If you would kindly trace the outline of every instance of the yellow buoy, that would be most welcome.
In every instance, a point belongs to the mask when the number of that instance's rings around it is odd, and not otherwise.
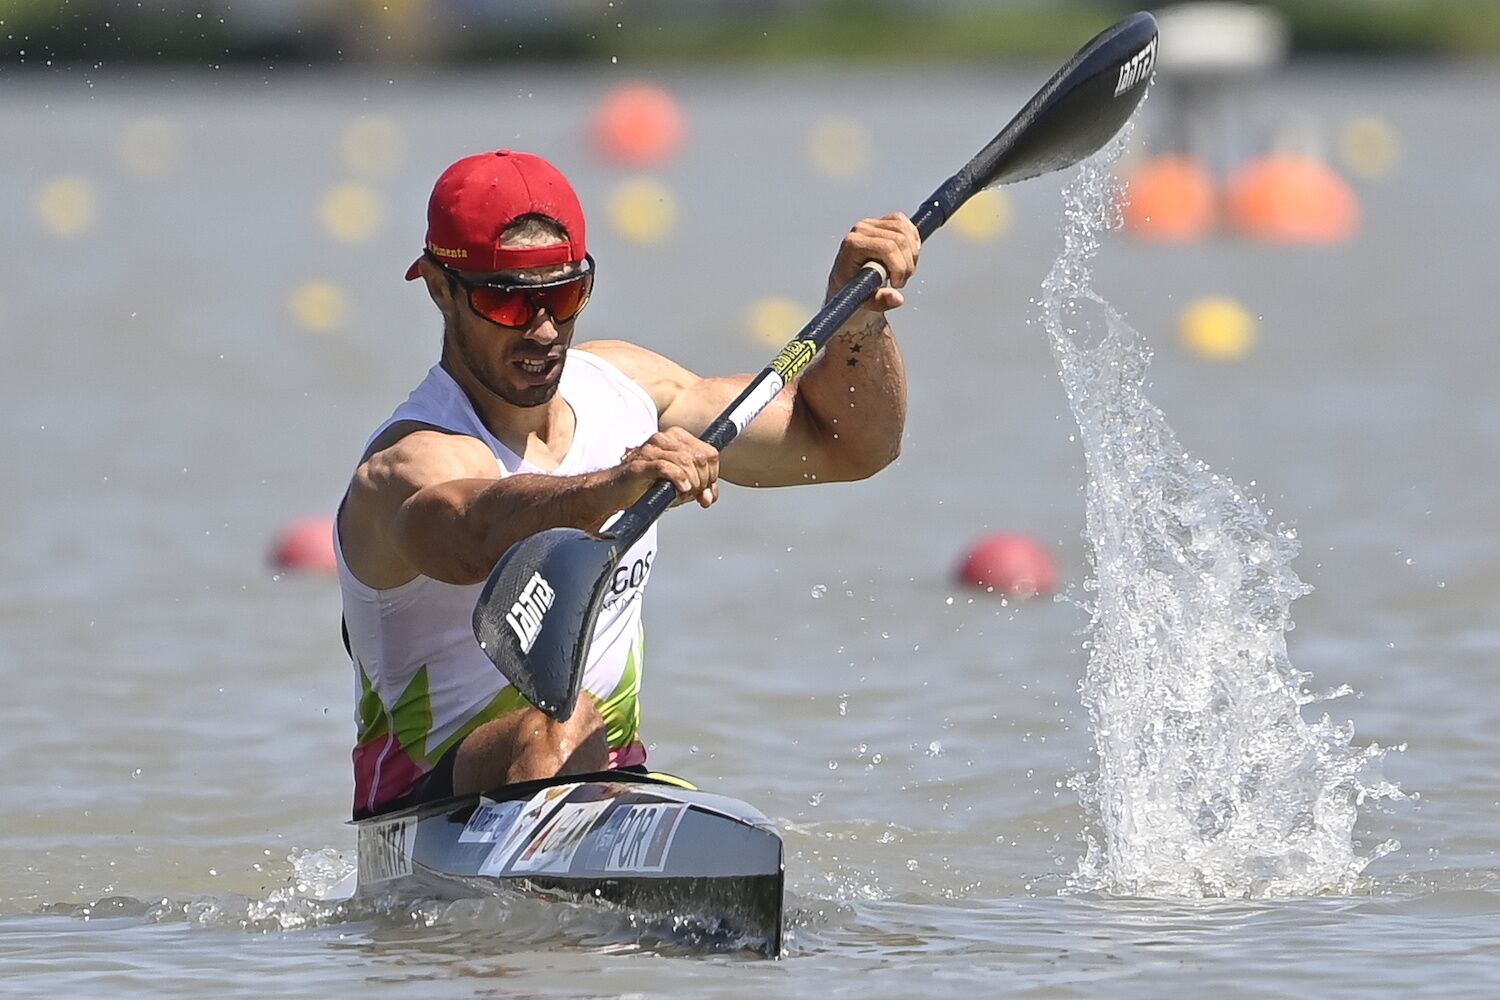
[[[643,177],[623,181],[611,195],[608,205],[609,218],[617,232],[625,239],[631,242],[645,244],[656,243],[669,234],[676,222],[676,209],[674,200],[669,190],[658,182]]]
[[[86,179],[74,176],[58,177],[44,185],[35,200],[35,210],[44,229],[52,235],[63,237],[74,237],[83,234],[93,226],[97,216],[97,196],[93,185]]]
[[[1232,299],[1219,297],[1209,297],[1192,302],[1181,316],[1179,330],[1180,340],[1187,349],[1199,357],[1214,360],[1232,360],[1242,357],[1253,346],[1256,330],[1256,321],[1242,305]]]
[[[871,144],[868,132],[858,121],[847,118],[830,118],[817,123],[807,134],[805,145],[807,156],[816,170],[828,178],[845,180],[864,174],[869,164],[871,153]]]
[[[294,320],[303,329],[315,332],[326,332],[341,326],[348,308],[345,294],[339,286],[327,281],[316,280],[305,283],[294,290],[289,298],[288,305]]]
[[[381,117],[369,117],[353,122],[343,131],[340,141],[341,156],[347,169],[356,174],[375,177],[388,175],[398,166],[404,154],[404,145],[400,130],[392,120]]]
[[[984,242],[993,241],[1009,229],[1012,219],[1011,201],[1001,192],[988,188],[977,193],[950,219],[949,225],[957,231],[960,236],[973,242]]]
[[[372,189],[359,184],[349,183],[335,187],[324,196],[319,209],[320,218],[326,231],[336,239],[346,242],[357,242],[369,238],[378,228],[382,220],[383,210],[380,198]]]
[[[1346,166],[1354,173],[1371,178],[1384,177],[1392,171],[1399,157],[1399,139],[1393,127],[1379,118],[1368,116],[1351,120],[1343,129],[1340,139],[1341,156]]]
[[[754,302],[745,314],[744,327],[759,343],[769,347],[778,347],[790,340],[812,316],[812,311],[792,300],[784,298],[766,298]]]
[[[184,142],[181,128],[176,122],[161,116],[145,116],[128,121],[118,136],[116,150],[118,158],[127,172],[138,179],[149,181],[160,181],[174,174],[184,156]]]

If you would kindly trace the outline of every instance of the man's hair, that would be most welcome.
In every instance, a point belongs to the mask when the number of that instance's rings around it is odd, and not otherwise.
[[[510,222],[503,231],[501,237],[502,245],[540,245],[567,240],[569,235],[564,228],[555,220],[543,215],[532,213],[519,216]]]

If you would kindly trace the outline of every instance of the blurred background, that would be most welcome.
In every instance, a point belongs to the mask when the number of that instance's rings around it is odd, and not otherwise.
[[[631,338],[705,373],[757,370],[815,309],[839,238],[858,217],[910,209],[988,140],[1072,51],[1136,4],[1105,2],[478,0],[0,0],[0,391],[7,420],[0,542],[0,768],[0,957],[19,973],[0,993],[227,995],[465,995],[496,974],[528,995],[926,995],[934,988],[1203,990],[1253,981],[1274,996],[1420,990],[1440,958],[1452,996],[1494,981],[1500,719],[1493,692],[1500,438],[1492,159],[1500,129],[1500,5],[1486,0],[1336,0],[1162,5],[1158,76],[1118,171],[1130,184],[1123,229],[1102,247],[1094,285],[1156,351],[1148,390],[1189,449],[1300,530],[1299,574],[1318,589],[1296,605],[1290,655],[1318,690],[1349,683],[1359,697],[1316,708],[1354,721],[1355,741],[1408,746],[1386,772],[1421,799],[1361,813],[1360,848],[1399,838],[1350,896],[1198,905],[1061,896],[1090,822],[1065,783],[1091,765],[1092,736],[1076,690],[1085,665],[1084,462],[1035,304],[1062,237],[1061,176],[985,193],[931,240],[897,325],[910,367],[912,409],[903,458],[872,482],[794,491],[729,491],[716,509],[670,514],[651,595],[644,725],[654,764],[759,806],[785,829],[797,963],[602,963],[636,936],[582,919],[521,933],[494,914],[432,909],[377,917],[314,907],[304,889],[349,865],[354,680],[339,639],[328,525],[366,438],[438,357],[439,317],[403,271],[421,248],[431,182],[460,155],[501,146],[543,153],[570,175],[587,208],[600,280],[577,336]]]

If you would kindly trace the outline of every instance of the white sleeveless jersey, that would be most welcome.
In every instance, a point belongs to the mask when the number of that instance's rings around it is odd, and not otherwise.
[[[456,586],[423,576],[390,590],[371,589],[352,576],[336,543],[345,622],[356,673],[359,736],[354,754],[357,811],[371,810],[405,793],[452,747],[480,723],[526,704],[483,653],[471,629],[471,616],[482,585]],[[646,392],[607,362],[588,352],[569,350],[558,391],[574,410],[576,425],[572,446],[556,470],[535,469],[494,437],[478,417],[464,392],[441,366],[433,366],[426,378],[371,436],[371,442],[396,422],[415,422],[478,439],[492,450],[502,477],[518,473],[577,475],[616,465],[626,450],[639,445],[657,430],[658,412]],[[621,558],[614,583],[599,613],[582,684],[597,700],[605,719],[613,764],[644,761],[637,737],[642,646],[641,598],[656,551],[655,525]]]

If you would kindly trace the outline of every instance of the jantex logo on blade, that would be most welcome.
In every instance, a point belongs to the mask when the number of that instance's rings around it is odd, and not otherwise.
[[[539,573],[534,573],[505,617],[507,623],[518,638],[523,653],[529,653],[541,630],[544,616],[554,602],[555,592],[551,586]]]
[[[1116,98],[1149,77],[1153,69],[1157,48],[1157,39],[1153,38],[1149,44],[1120,67],[1117,85],[1114,92]]]

